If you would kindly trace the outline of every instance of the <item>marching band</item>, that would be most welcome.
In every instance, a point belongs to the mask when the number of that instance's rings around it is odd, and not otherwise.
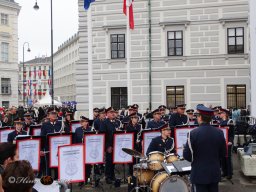
[[[153,184],[153,177],[165,179],[169,177],[164,170],[163,163],[181,162],[186,160],[192,162],[192,168],[190,176],[190,180],[195,191],[216,191],[216,185],[220,180],[220,163],[221,161],[222,176],[232,179],[232,167],[231,150],[234,137],[234,123],[229,119],[230,115],[228,110],[224,109],[219,106],[212,109],[206,107],[202,105],[197,105],[197,113],[192,109],[186,110],[186,104],[180,104],[171,108],[167,114],[167,106],[161,105],[156,109],[151,112],[148,111],[143,115],[138,112],[139,105],[135,104],[127,107],[127,113],[123,110],[120,112],[112,107],[106,108],[94,108],[94,118],[91,125],[88,118],[84,116],[80,116],[80,127],[77,127],[73,133],[71,130],[74,112],[69,110],[64,112],[62,117],[58,117],[58,112],[54,109],[49,112],[46,120],[42,123],[40,136],[45,138],[48,134],[55,133],[59,133],[72,134],[72,139],[73,143],[84,143],[84,134],[88,132],[92,133],[96,133],[100,132],[105,134],[105,179],[107,184],[114,183],[116,179],[115,170],[115,165],[113,162],[113,147],[114,133],[121,131],[135,133],[135,142],[133,150],[140,154],[139,163],[135,160],[138,156],[134,156],[134,161],[129,164],[129,175],[139,179],[138,186],[148,187],[152,187],[159,191],[163,191],[158,187],[148,186]],[[8,142],[14,143],[18,135],[30,135],[30,126],[34,124],[31,114],[27,113],[24,116],[26,120],[19,118],[12,120],[15,127],[14,131],[8,134]],[[187,126],[200,127],[190,132],[188,136],[188,141],[184,146],[183,158],[178,155],[175,147],[176,139],[174,133],[180,126]],[[159,136],[152,138],[146,151],[143,152],[144,139],[141,133],[146,130],[151,130],[159,132]],[[228,127],[228,150],[226,154],[220,157],[219,153],[223,154],[226,148],[226,144],[222,146],[224,138],[217,129],[209,124]],[[44,152],[49,150],[49,143],[44,141],[43,151],[39,152],[41,156],[47,156],[40,161],[49,161],[49,156]],[[92,165],[86,165],[86,183],[91,176]],[[208,178],[203,174],[208,168],[213,174]],[[40,170],[49,165],[41,162]],[[201,119],[201,116],[208,117],[207,122]],[[205,190],[206,184],[214,190]],[[183,180],[189,183],[188,178],[182,176]],[[212,136],[216,134],[216,140],[212,140]],[[98,166],[99,169],[103,169],[103,166]],[[204,142],[203,147],[199,143]],[[211,135],[207,132],[213,131]],[[55,180],[57,174],[55,169]],[[142,153],[147,154],[144,157]]]

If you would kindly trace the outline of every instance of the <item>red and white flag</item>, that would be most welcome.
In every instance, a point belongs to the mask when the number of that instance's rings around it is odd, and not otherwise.
[[[129,6],[129,19],[130,29],[134,29],[134,21],[133,6],[133,1],[135,0],[124,0],[123,7],[123,12],[126,16],[127,14],[127,6]]]

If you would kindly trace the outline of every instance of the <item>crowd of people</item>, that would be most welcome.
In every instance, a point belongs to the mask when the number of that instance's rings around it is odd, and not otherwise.
[[[148,110],[143,114],[139,113],[139,106],[136,104],[128,106],[126,109],[117,110],[112,107],[106,108],[93,108],[94,118],[92,121],[84,115],[79,118],[81,126],[72,133],[71,128],[71,124],[74,119],[75,108],[67,107],[58,108],[54,107],[35,108],[25,109],[23,107],[6,109],[0,108],[0,121],[2,127],[9,126],[16,129],[8,135],[8,143],[0,143],[1,159],[2,185],[6,192],[10,185],[6,179],[11,171],[18,175],[26,172],[33,179],[30,169],[31,167],[27,162],[23,161],[16,163],[8,163],[16,160],[16,153],[14,149],[10,150],[7,148],[14,145],[9,145],[15,142],[18,135],[31,135],[30,125],[41,124],[41,136],[46,138],[47,134],[64,132],[68,134],[72,134],[72,143],[83,143],[83,137],[85,132],[104,132],[106,137],[105,140],[105,166],[98,166],[96,172],[104,172],[106,183],[111,185],[115,180],[115,164],[113,164],[113,136],[116,131],[123,130],[137,132],[136,137],[135,150],[141,152],[143,140],[139,133],[145,129],[152,129],[161,131],[161,136],[152,140],[146,153],[148,154],[153,151],[165,151],[171,149],[171,152],[175,153],[173,146],[176,142],[174,136],[174,128],[179,128],[179,126],[192,125],[200,125],[199,128],[203,126],[210,127],[210,124],[230,127],[228,128],[228,145],[226,154],[220,157],[218,153],[220,149],[222,155],[226,147],[219,149],[219,144],[213,152],[212,157],[202,153],[206,153],[210,146],[215,145],[218,140],[222,142],[222,138],[217,136],[215,141],[210,139],[209,141],[203,140],[201,142],[206,144],[203,149],[197,148],[201,137],[207,138],[210,134],[202,132],[208,136],[201,136],[199,130],[191,132],[190,146],[188,142],[184,150],[184,157],[190,161],[195,162],[191,165],[197,166],[198,154],[201,157],[207,156],[203,161],[199,160],[199,164],[205,164],[206,168],[208,163],[207,158],[216,159],[221,158],[222,177],[226,177],[227,179],[231,179],[233,174],[231,152],[234,136],[234,127],[235,121],[243,112],[243,110],[228,110],[218,106],[208,108],[202,105],[198,105],[197,109],[186,109],[186,104],[180,104],[167,110],[167,106],[161,105],[152,111]],[[58,174],[57,169],[48,167],[49,154],[44,152],[49,151],[48,142],[44,142],[40,156],[41,154],[40,171],[35,175],[38,177],[45,175],[51,175],[54,179],[58,178]],[[191,175],[192,181],[196,184],[207,184],[210,180],[216,184],[219,180],[219,176],[212,179],[202,181],[195,178],[202,176],[199,174],[195,173],[195,169],[191,168],[195,175]],[[85,183],[80,183],[80,185],[87,183],[91,173],[91,165],[86,165],[86,179]],[[22,170],[19,173],[12,168],[20,165]],[[131,163],[129,172],[132,176],[133,168]],[[215,165],[216,173],[218,174],[218,166]],[[212,130],[212,134],[220,134]],[[200,186],[197,191],[201,188],[206,186]],[[34,185],[29,185],[27,187],[31,187]],[[234,119],[232,121],[232,114]]]

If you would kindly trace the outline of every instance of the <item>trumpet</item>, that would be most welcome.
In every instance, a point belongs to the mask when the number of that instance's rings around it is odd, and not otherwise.
[[[122,130],[123,126],[122,122],[118,119],[115,120],[119,122],[119,127],[116,127],[116,131],[118,131]]]
[[[139,143],[141,140],[140,139],[142,132],[142,124],[140,124],[140,130],[137,134],[137,138],[136,142]]]

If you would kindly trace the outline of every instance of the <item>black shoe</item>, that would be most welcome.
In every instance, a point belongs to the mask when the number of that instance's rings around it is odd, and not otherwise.
[[[112,184],[112,179],[108,178],[106,178],[106,183],[108,184]]]
[[[230,175],[226,177],[229,181],[230,180],[232,179],[232,176]]]

